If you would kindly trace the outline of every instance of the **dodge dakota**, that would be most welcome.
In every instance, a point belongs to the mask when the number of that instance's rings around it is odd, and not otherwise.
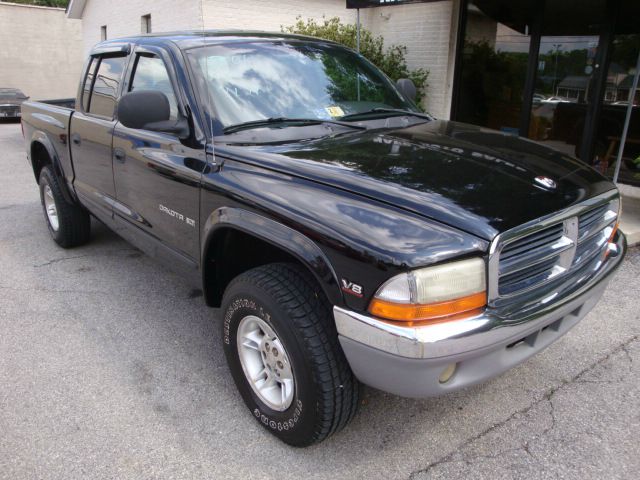
[[[85,64],[73,110],[59,103],[26,102],[22,122],[27,154],[39,187],[45,221],[53,240],[66,249],[89,241],[92,216],[202,289],[207,305],[220,308],[221,341],[232,376],[249,411],[264,427],[289,445],[306,446],[321,441],[344,427],[357,412],[361,383],[408,398],[439,395],[491,379],[544,349],[578,323],[598,301],[626,252],[626,240],[617,227],[621,204],[618,189],[599,173],[572,157],[529,140],[470,125],[435,119],[414,106],[415,87],[408,79],[394,83],[358,53],[332,42],[285,34],[210,31],[158,34],[104,41],[93,48]]]

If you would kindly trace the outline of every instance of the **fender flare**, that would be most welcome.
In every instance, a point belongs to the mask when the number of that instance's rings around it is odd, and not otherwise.
[[[222,207],[215,210],[207,219],[203,227],[203,237],[201,257],[203,266],[206,254],[212,241],[221,229],[228,228],[237,230],[269,243],[298,259],[314,276],[321,286],[330,303],[334,305],[340,305],[344,302],[336,273],[324,252],[311,239],[299,232],[283,224],[263,216],[241,208],[229,207]],[[202,280],[203,288],[207,288],[205,276],[206,269],[202,267]]]
[[[37,143],[42,144],[52,162],[53,172],[58,178],[63,195],[68,203],[74,203],[74,195],[69,191],[64,172],[57,153],[51,141],[44,131],[34,131],[30,141],[29,156],[31,165],[37,182],[39,182],[39,178],[37,178],[35,170],[34,162],[32,155],[33,146]]]

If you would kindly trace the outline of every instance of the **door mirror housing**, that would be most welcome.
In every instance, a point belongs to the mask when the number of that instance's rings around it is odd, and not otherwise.
[[[127,93],[121,97],[118,103],[117,110],[118,120],[127,128],[148,130],[175,134],[181,138],[186,138],[189,133],[188,123],[186,119],[180,118],[175,121],[171,121],[170,106],[168,98],[163,92],[152,90],[141,90]]]
[[[396,83],[396,87],[400,92],[400,93],[413,102],[415,102],[417,95],[417,89],[414,83],[411,79],[405,78],[400,78]]]

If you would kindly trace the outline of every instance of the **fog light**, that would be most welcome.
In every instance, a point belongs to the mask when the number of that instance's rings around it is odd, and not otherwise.
[[[442,384],[446,383],[451,379],[455,372],[457,368],[457,363],[453,363],[446,366],[446,367],[442,372],[439,378],[439,382]]]

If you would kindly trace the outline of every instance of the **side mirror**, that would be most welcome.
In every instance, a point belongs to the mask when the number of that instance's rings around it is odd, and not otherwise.
[[[412,101],[416,100],[417,93],[417,89],[414,83],[411,79],[405,78],[400,78],[396,83],[396,87],[404,96]]]
[[[118,103],[117,110],[118,120],[126,127],[134,129],[142,129],[146,130],[177,134],[181,138],[188,136],[188,124],[186,120],[181,118],[176,121],[171,121],[170,106],[168,98],[163,92],[152,90],[141,90],[127,93],[121,97]]]

